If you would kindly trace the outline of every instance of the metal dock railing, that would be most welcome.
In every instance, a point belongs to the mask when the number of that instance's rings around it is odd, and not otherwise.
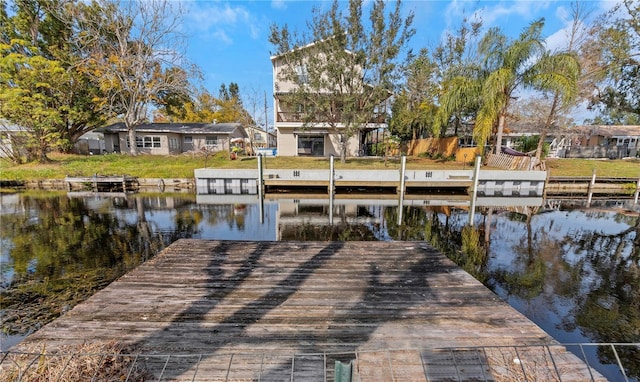
[[[225,381],[312,381],[333,382],[356,381],[396,381],[400,380],[433,382],[458,381],[607,381],[588,360],[586,354],[596,346],[599,352],[609,352],[617,362],[612,366],[618,370],[614,381],[637,381],[637,376],[628,376],[628,370],[638,370],[638,365],[625,364],[619,352],[640,354],[640,343],[576,343],[520,346],[487,346],[455,348],[384,350],[342,353],[290,354],[155,354],[133,353],[79,353],[57,352],[25,353],[8,351],[0,353],[0,376],[2,381],[20,382],[39,381]],[[565,363],[566,348],[573,348],[575,354],[585,363],[582,370],[575,370],[575,364],[569,369]]]

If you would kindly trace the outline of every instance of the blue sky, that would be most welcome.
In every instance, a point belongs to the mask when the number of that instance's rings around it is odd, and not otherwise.
[[[189,11],[184,20],[184,30],[190,36],[186,49],[187,57],[201,68],[204,75],[203,86],[216,97],[221,84],[237,83],[243,96],[263,99],[265,92],[269,109],[272,104],[272,76],[270,56],[274,49],[268,40],[270,26],[274,24],[281,26],[287,24],[291,30],[305,31],[306,22],[311,19],[313,6],[327,8],[332,4],[328,1],[294,0],[210,0],[206,1],[192,0],[184,3]],[[544,34],[551,49],[561,47],[565,34],[563,30],[570,21],[570,1],[535,0],[531,1],[478,1],[404,0],[403,12],[413,11],[415,15],[413,26],[417,32],[411,41],[411,47],[416,51],[423,47],[431,48],[436,46],[447,29],[454,30],[459,26],[462,19],[478,12],[483,21],[484,28],[498,26],[507,34],[515,36],[532,21],[541,17],[545,18]],[[616,2],[607,0],[584,1],[596,14],[612,7]]]

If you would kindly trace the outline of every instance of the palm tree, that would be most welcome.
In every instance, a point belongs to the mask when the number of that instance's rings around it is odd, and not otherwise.
[[[541,32],[545,22],[541,19],[531,23],[519,36],[516,40],[510,40],[497,28],[490,29],[482,39],[478,50],[483,64],[479,67],[471,67],[462,75],[458,76],[443,84],[443,94],[440,99],[440,121],[446,123],[451,116],[463,109],[475,108],[475,125],[473,133],[474,138],[483,149],[484,143],[488,141],[492,133],[496,128],[495,152],[500,153],[503,132],[510,104],[517,90],[533,89],[553,94],[553,103],[547,119],[546,130],[553,124],[560,106],[567,104],[575,97],[579,67],[578,63],[573,55],[566,53],[553,53],[546,52]]]
[[[543,55],[544,47],[541,32],[544,23],[542,19],[532,23],[520,35],[518,39],[510,41],[499,28],[490,28],[481,40],[478,49],[480,65],[473,63],[458,75],[442,83],[442,93],[439,99],[440,106],[438,122],[446,125],[452,117],[463,110],[474,115],[475,122],[473,136],[482,151],[492,132],[497,126],[496,145],[496,152],[499,153],[506,116],[513,94],[530,76],[535,57]]]
[[[542,156],[542,151],[546,135],[549,129],[555,124],[559,112],[574,101],[577,96],[578,90],[578,84],[580,73],[580,66],[577,58],[573,53],[563,52],[554,53],[546,52],[540,60],[535,64],[532,76],[528,81],[535,88],[551,95],[551,105],[544,123],[541,129],[535,156],[539,160]]]
[[[495,141],[495,152],[500,154],[502,136],[509,106],[515,91],[520,87],[531,87],[534,76],[536,57],[541,57],[544,52],[544,45],[541,33],[544,23],[543,18],[532,23],[520,34],[518,39],[511,41],[497,28],[490,29],[481,41],[479,51],[484,60],[484,67],[487,74],[482,82],[481,91],[481,101],[476,120],[474,131],[474,137],[477,142],[486,142],[497,123],[497,131]]]

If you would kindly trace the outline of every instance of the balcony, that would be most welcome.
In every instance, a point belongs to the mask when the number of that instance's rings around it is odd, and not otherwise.
[[[277,122],[285,122],[294,123],[296,122],[301,123],[306,122],[302,119],[304,114],[297,112],[277,112]],[[379,113],[375,113],[373,118],[368,122],[374,124],[382,124],[386,123],[386,113],[381,112]],[[317,122],[321,123],[324,122],[328,122],[324,116],[319,116],[313,120]],[[336,115],[335,119],[336,123],[340,121],[340,115]]]

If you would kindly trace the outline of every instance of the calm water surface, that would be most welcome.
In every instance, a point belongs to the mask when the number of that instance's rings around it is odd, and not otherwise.
[[[453,197],[405,200],[402,209],[396,199],[372,199],[370,195],[355,199],[336,199],[332,204],[325,197],[296,199],[280,197],[259,203],[257,197],[248,195],[97,195],[37,194],[26,193],[0,196],[0,290],[2,334],[0,345],[5,350],[28,334],[180,238],[265,241],[284,240],[425,240],[437,247],[509,303],[562,343],[640,342],[640,208],[629,201],[601,202],[599,208],[584,208],[562,202],[535,198],[479,199],[473,216],[475,255],[464,254],[460,251],[464,227],[470,222],[470,201]],[[605,347],[585,347],[589,362],[612,381],[623,380],[615,364],[615,355]],[[631,382],[640,380],[640,349],[629,347],[619,353]]]

